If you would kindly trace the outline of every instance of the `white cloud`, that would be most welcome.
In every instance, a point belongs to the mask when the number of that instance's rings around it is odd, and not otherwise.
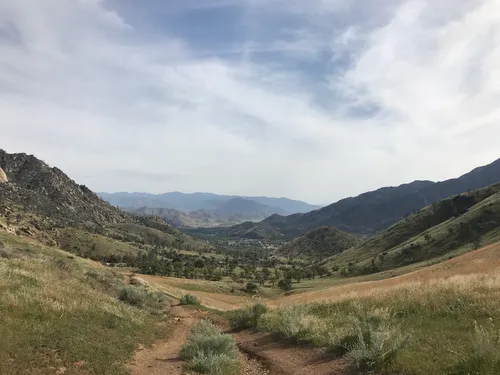
[[[294,38],[260,41],[247,40],[247,46],[285,52],[280,61],[244,59],[230,59],[215,53],[210,56],[191,49],[189,38],[179,34],[145,32],[120,15],[119,9],[97,0],[35,2],[14,0],[0,0],[0,114],[2,118],[0,146],[12,151],[33,153],[69,173],[74,178],[96,190],[165,192],[173,190],[289,196],[321,203],[389,184],[398,184],[418,178],[449,178],[500,156],[494,139],[500,136],[498,101],[500,85],[499,2],[433,1],[387,1],[383,11],[361,25],[353,17],[360,3],[320,0],[309,4],[301,19],[304,1],[291,3],[248,1],[258,26],[259,14],[292,13],[302,21],[290,33]],[[328,72],[309,71],[299,65],[310,63],[308,56],[315,61],[321,57],[337,73],[328,89]],[[352,17],[344,26],[329,25],[329,18],[341,19],[344,11]],[[370,115],[359,115],[360,106],[379,109]],[[212,6],[237,6],[227,0]],[[338,65],[344,55],[349,63]]]

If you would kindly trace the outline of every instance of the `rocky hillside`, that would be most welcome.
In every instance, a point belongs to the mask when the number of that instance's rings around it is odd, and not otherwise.
[[[360,239],[352,235],[332,227],[322,227],[309,232],[286,244],[277,251],[277,255],[288,257],[309,259],[312,260],[323,259],[342,252],[347,249],[360,243]]]
[[[205,246],[167,225],[162,219],[151,217],[136,217],[122,211],[105,202],[84,185],[79,185],[57,168],[50,166],[33,156],[22,153],[12,155],[0,149],[0,166],[9,181],[0,183],[0,216],[3,220],[0,226],[9,231],[35,237],[49,243],[59,243],[64,236],[65,228],[74,228],[81,231],[128,242],[143,244],[163,244],[178,248]],[[129,225],[133,225],[136,233],[131,233]],[[144,228],[139,231],[136,227]]]
[[[344,199],[326,207],[307,213],[288,216],[274,215],[254,225],[254,231],[270,233],[274,231],[278,232],[282,238],[292,239],[313,229],[324,226],[332,226],[350,233],[371,235],[389,227],[404,217],[413,213],[428,205],[454,195],[488,186],[495,183],[500,182],[500,158],[487,166],[477,168],[461,177],[440,182],[418,181],[396,187],[386,187],[351,198]],[[247,227],[233,226],[230,231],[235,236],[249,232]]]
[[[0,149],[0,166],[5,172],[10,182],[0,185],[0,191],[3,206],[8,202],[21,205],[28,211],[49,217],[61,223],[76,225],[88,223],[98,224],[127,222],[131,220],[130,216],[105,202],[83,185],[79,185],[57,168],[49,166],[32,155],[23,154],[10,154]]]

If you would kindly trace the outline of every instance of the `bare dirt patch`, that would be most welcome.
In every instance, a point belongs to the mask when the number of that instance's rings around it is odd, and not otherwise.
[[[235,296],[226,294],[201,291],[188,290],[182,288],[182,283],[187,281],[186,280],[167,277],[144,275],[141,274],[140,277],[147,282],[155,285],[155,287],[176,298],[180,298],[184,294],[191,294],[197,296],[202,301],[202,305],[208,308],[225,311],[237,309],[253,301],[250,297]],[[190,283],[195,283],[197,280],[189,280]]]
[[[241,350],[252,358],[255,358],[267,368],[268,374],[279,375],[306,375],[310,374],[321,375],[345,375],[349,374],[345,361],[322,349],[303,346],[298,345],[290,340],[284,340],[269,334],[254,333],[245,331],[233,334]]]
[[[188,310],[178,306],[174,306],[171,311],[174,327],[168,339],[160,341],[154,344],[149,348],[140,347],[129,366],[129,370],[132,375],[181,375],[183,371],[183,362],[179,357],[179,352],[187,337],[190,329],[193,326],[202,318],[205,313],[198,311]]]

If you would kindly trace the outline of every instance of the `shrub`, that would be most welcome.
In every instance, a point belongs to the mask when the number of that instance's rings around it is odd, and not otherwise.
[[[152,313],[161,313],[165,309],[167,298],[165,294],[160,292],[155,291],[151,292],[144,287],[130,286],[125,286],[119,291],[118,298],[122,301],[130,304],[137,307],[142,308],[149,308]]]
[[[239,365],[237,357],[237,348],[236,343],[231,335],[221,333],[220,330],[209,321],[203,320],[191,330],[188,340],[181,350],[180,357],[189,364],[189,368],[197,372],[218,375],[228,375],[237,374],[239,369]]]
[[[213,323],[208,320],[202,320],[194,327],[193,327],[190,333],[190,337],[192,338],[198,336],[211,336],[220,333],[220,331]]]
[[[256,328],[258,324],[259,318],[268,311],[267,307],[262,304],[255,304],[255,305],[245,308],[234,311],[230,313],[230,324],[233,329],[243,329]]]
[[[140,288],[132,286],[124,286],[120,291],[118,296],[119,300],[130,304],[138,307],[142,307],[145,303],[147,296],[146,291]]]
[[[237,349],[235,342],[231,335],[219,333],[218,331],[217,333],[209,336],[193,335],[183,347],[180,354],[181,358],[186,361],[190,361],[201,354],[208,355],[219,355],[223,354],[234,355]]]
[[[192,359],[191,369],[197,372],[202,373],[217,375],[231,375],[239,373],[239,361],[234,357],[226,354],[212,355],[208,355],[202,354]]]
[[[361,369],[372,370],[379,370],[393,362],[397,354],[407,343],[408,336],[402,334],[398,328],[392,327],[385,323],[378,325],[371,322],[359,319],[354,323],[356,331],[355,339],[351,343],[351,347],[347,348],[348,352],[346,358],[350,363]]]
[[[277,285],[281,290],[286,291],[290,291],[292,288],[292,281],[290,278],[280,279]]]
[[[248,282],[245,287],[245,291],[249,293],[255,293],[258,289],[258,285],[252,282]]]
[[[186,294],[181,297],[180,302],[181,305],[200,305],[201,303],[200,299],[197,297],[193,295],[189,294]]]
[[[322,337],[324,338],[327,329],[324,320],[309,314],[307,310],[307,306],[301,305],[296,306],[289,306],[263,314],[258,321],[257,328],[262,331],[278,333],[287,338],[292,338],[301,341],[306,341],[319,344]]]

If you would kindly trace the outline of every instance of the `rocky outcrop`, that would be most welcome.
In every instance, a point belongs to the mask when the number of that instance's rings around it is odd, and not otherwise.
[[[110,223],[121,223],[133,221],[129,215],[105,202],[84,185],[79,185],[72,180],[58,168],[48,166],[47,164],[33,156],[22,153],[18,154],[10,154],[0,149],[0,166],[9,176],[9,184],[2,184],[0,191],[0,198],[4,201],[10,201],[25,206],[28,211],[53,218],[66,225],[71,222],[99,224]]]
[[[6,174],[2,168],[0,168],[0,183],[4,183],[8,182],[8,179]]]

